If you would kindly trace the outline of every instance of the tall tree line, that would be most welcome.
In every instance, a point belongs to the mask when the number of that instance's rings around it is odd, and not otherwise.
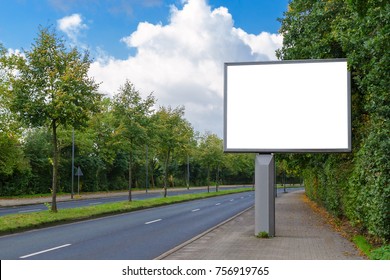
[[[52,192],[52,210],[56,211],[56,192],[71,192],[72,183],[72,134],[75,134],[75,154],[74,167],[82,169],[81,191],[129,190],[129,200],[133,199],[131,192],[133,188],[163,188],[165,196],[170,186],[215,185],[237,183],[252,183],[254,158],[250,155],[223,155],[222,140],[210,133],[201,136],[184,117],[185,107],[157,107],[155,98],[152,93],[144,97],[129,80],[119,87],[111,98],[102,96],[98,91],[99,84],[87,75],[91,61],[87,52],[81,53],[78,49],[66,47],[66,42],[57,36],[53,29],[41,27],[30,50],[21,55],[9,55],[4,47],[0,45],[0,196],[42,193]]]

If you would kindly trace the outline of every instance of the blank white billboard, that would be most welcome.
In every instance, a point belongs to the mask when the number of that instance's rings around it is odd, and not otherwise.
[[[351,127],[350,76],[345,58],[335,60],[318,60],[284,61],[245,63],[225,63],[224,92],[224,152],[257,152],[261,153],[282,152],[351,152]]]

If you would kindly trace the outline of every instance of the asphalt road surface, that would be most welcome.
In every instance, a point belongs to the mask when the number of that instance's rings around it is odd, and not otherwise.
[[[121,195],[119,196],[107,197],[84,199],[80,200],[78,199],[67,201],[61,202],[57,202],[58,209],[62,209],[82,207],[102,204],[123,201],[128,201],[128,195]],[[42,203],[38,204],[22,206],[4,207],[0,207],[0,216],[12,214],[17,214],[44,211],[48,208]],[[162,197],[163,195],[162,191],[160,192],[137,193],[132,195],[132,200],[144,200],[146,199]],[[183,194],[199,193],[203,192],[207,192],[207,189],[201,188],[192,188],[194,189],[176,191],[178,190],[168,190],[168,196],[173,196]],[[242,186],[238,186],[236,187],[221,187],[218,189],[222,190],[227,189],[242,188]],[[215,191],[215,187],[211,187],[211,191]]]
[[[128,195],[122,195],[120,196],[107,197],[95,198],[91,198],[79,200],[78,199],[67,201],[61,202],[57,202],[58,209],[62,209],[82,207],[90,206],[108,203],[123,201],[128,201]],[[22,206],[0,207],[0,217],[5,215],[14,214],[29,213],[43,211],[47,210],[47,207],[42,203],[38,204],[28,205]],[[142,200],[161,197],[163,196],[163,192],[150,192],[146,193],[134,193],[132,196],[133,200]],[[184,194],[207,192],[207,189],[203,188],[195,188],[187,190],[168,190],[168,196],[172,196]],[[244,186],[238,186],[236,187],[222,187],[218,188],[221,190],[228,189],[241,188]],[[286,188],[288,192],[292,191],[297,190],[297,188]],[[281,193],[285,190],[279,188],[277,193]],[[211,192],[215,191],[215,187],[211,187],[210,190]]]
[[[0,237],[0,259],[4,260],[11,259],[38,259],[51,260],[59,259],[63,260],[70,259],[76,260],[81,259],[93,260],[106,259],[118,260],[143,259],[152,259],[246,209],[254,205],[254,192],[241,193],[187,202],[101,218],[15,234]]]

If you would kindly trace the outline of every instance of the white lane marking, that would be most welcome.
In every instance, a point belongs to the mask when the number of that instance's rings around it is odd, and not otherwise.
[[[18,211],[18,213],[25,213],[32,212],[43,211],[43,209],[32,209],[30,210],[26,210]]]
[[[158,220],[148,221],[150,222],[145,222],[145,225],[155,223],[160,221],[163,219],[156,219]]]
[[[218,204],[214,204],[217,206],[221,204],[222,203],[216,203]]]
[[[103,203],[101,202],[95,202],[93,203],[89,203],[89,205],[95,205]]]
[[[20,259],[22,259],[37,255],[45,253],[51,251],[59,249],[70,246],[72,244],[66,244],[64,245],[63,245],[56,247],[45,250],[30,254],[29,255],[21,256]]]
[[[199,208],[197,209],[193,209],[192,212],[196,212],[200,210]]]
[[[239,197],[242,199],[244,199],[244,197]]]
[[[233,199],[230,200],[231,202],[235,200]]]

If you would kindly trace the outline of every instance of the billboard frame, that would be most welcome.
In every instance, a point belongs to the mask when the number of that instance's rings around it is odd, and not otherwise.
[[[228,68],[234,66],[278,65],[279,64],[304,64],[317,63],[342,62],[347,64],[347,59],[343,58],[339,58],[337,59],[320,59],[298,60],[271,61],[253,62],[230,62],[224,63],[224,152],[231,153],[258,153],[262,154],[279,153],[339,153],[350,152],[352,151],[351,106],[351,76],[350,71],[346,68],[347,90],[346,95],[347,113],[347,147],[339,148],[251,148],[228,147],[227,143],[228,141],[227,135],[228,135],[228,97]],[[269,132],[265,131],[263,132],[266,134]]]

